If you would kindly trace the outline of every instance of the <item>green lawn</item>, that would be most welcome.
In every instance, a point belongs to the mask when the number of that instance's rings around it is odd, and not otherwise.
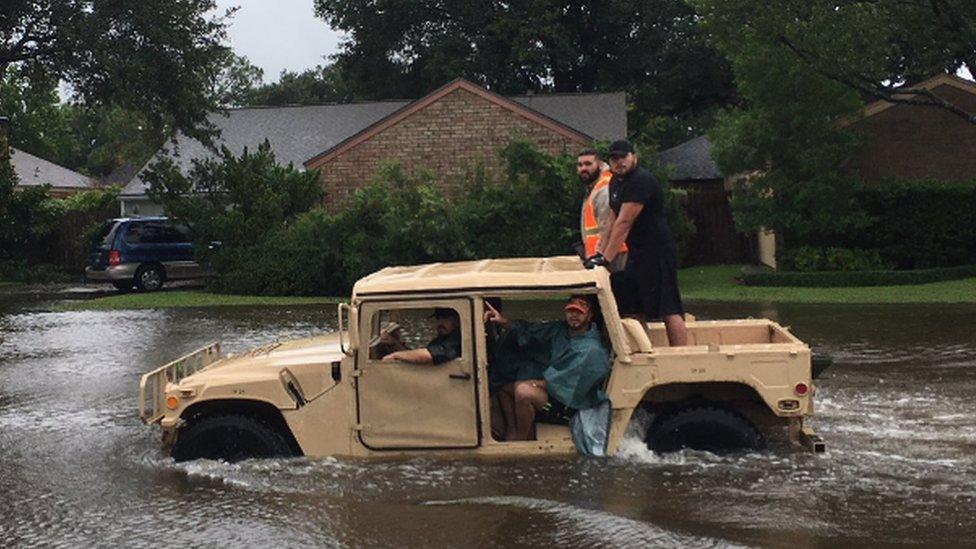
[[[339,303],[343,298],[333,297],[282,297],[215,294],[202,290],[178,290],[149,293],[138,293],[120,294],[83,301],[71,302],[63,307],[67,310],[103,310],[196,307],[229,306],[279,306]]]
[[[733,280],[741,271],[741,265],[716,265],[683,269],[679,271],[679,281],[682,298],[686,300],[795,302],[804,303],[920,303],[925,302],[948,303],[976,303],[976,278],[972,278],[918,285],[862,287],[820,288],[740,286]]]
[[[742,286],[735,283],[734,277],[740,273],[741,265],[717,265],[683,269],[678,272],[682,298],[688,301],[735,301],[821,303],[976,303],[976,278],[911,286],[891,286],[836,288],[766,287]],[[63,307],[67,310],[101,310],[228,306],[278,306],[324,304],[333,304],[349,298],[343,297],[280,297],[213,294],[204,290],[179,290],[150,293],[135,293],[114,295],[85,301],[71,302]]]

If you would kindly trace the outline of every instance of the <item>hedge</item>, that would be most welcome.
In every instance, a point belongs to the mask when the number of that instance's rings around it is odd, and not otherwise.
[[[976,264],[953,267],[897,271],[826,271],[814,272],[745,272],[738,278],[741,283],[748,286],[832,287],[885,286],[922,284],[976,277]]]

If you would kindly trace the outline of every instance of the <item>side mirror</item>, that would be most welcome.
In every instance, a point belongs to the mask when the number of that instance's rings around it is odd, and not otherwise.
[[[350,307],[350,305],[345,303],[340,303],[337,308],[339,340],[340,348],[345,355],[352,357],[355,355],[357,336],[358,315],[356,309]],[[347,348],[343,333],[347,333],[349,337],[349,344]],[[345,325],[344,318],[348,318],[348,323],[347,330]]]

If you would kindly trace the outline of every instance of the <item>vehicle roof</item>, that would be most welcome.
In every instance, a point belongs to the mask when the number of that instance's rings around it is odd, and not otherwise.
[[[585,270],[578,256],[559,256],[544,258],[517,258],[438,263],[412,266],[400,266],[388,267],[360,279],[353,288],[353,297],[371,294],[402,293],[412,293],[425,291],[507,289],[555,290],[589,285],[598,288],[610,288],[609,275],[605,269]]]
[[[168,221],[168,217],[164,216],[138,216],[136,217],[132,217],[114,218],[108,221],[111,222],[122,222],[145,221]]]

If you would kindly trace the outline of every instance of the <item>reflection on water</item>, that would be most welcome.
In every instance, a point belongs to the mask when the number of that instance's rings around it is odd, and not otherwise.
[[[266,460],[231,464],[203,461],[177,465],[160,452],[156,432],[140,425],[135,413],[135,392],[141,372],[219,338],[229,352],[279,338],[302,337],[336,327],[333,307],[53,313],[43,302],[0,303],[0,503],[0,535],[6,544],[49,545],[158,543],[196,545],[260,543],[325,546],[423,545],[546,546],[638,546],[817,545],[899,543],[967,545],[976,523],[976,306],[699,305],[691,308],[701,319],[769,315],[837,360],[819,385],[816,427],[829,444],[826,457],[791,451],[724,457],[690,451],[661,457],[648,452],[637,439],[630,439],[616,458],[433,461],[426,459],[381,462],[328,459]],[[532,309],[518,310],[518,316],[532,316]]]

